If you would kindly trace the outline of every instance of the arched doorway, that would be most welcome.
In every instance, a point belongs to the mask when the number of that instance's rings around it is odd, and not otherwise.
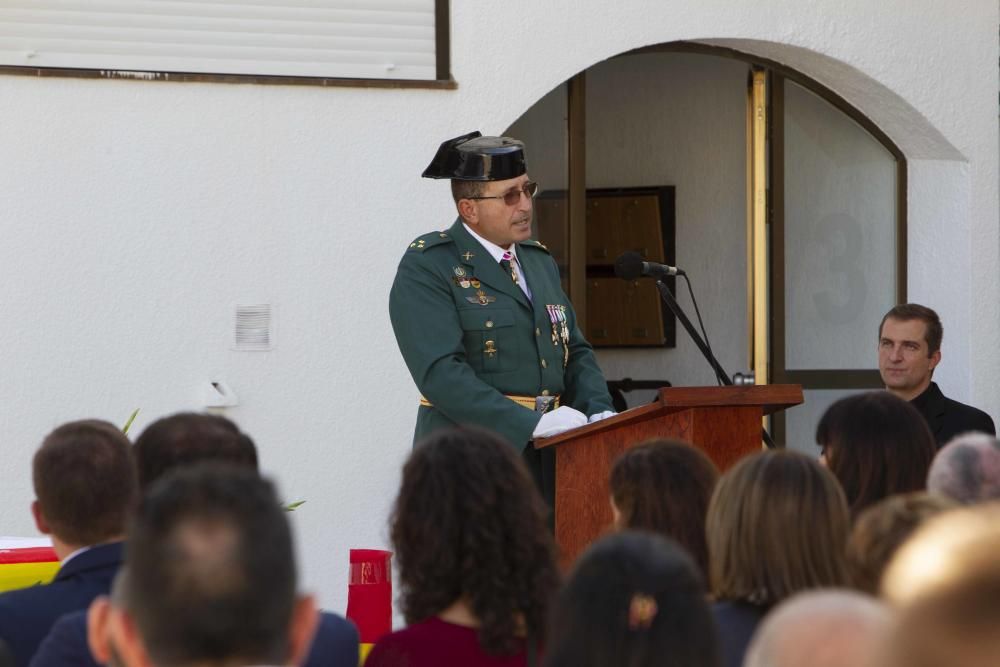
[[[634,311],[658,307],[651,284],[617,289],[609,269],[620,249],[652,252],[650,260],[679,265],[690,275],[713,350],[729,373],[755,369],[758,382],[803,384],[807,403],[773,425],[778,442],[813,452],[812,426],[826,405],[845,393],[879,386],[875,352],[876,328],[883,312],[905,298],[906,162],[900,149],[868,119],[819,83],[772,61],[727,48],[681,42],[640,49],[596,64],[551,91],[509,127],[508,133],[528,141],[531,174],[552,197],[538,207],[541,240],[551,245],[609,379],[665,380],[677,385],[712,384],[715,376],[682,329],[671,335],[671,317],[662,332],[633,318]],[[660,209],[641,221],[642,196],[659,192]],[[696,315],[686,289],[678,283],[674,293],[692,318]],[[658,241],[632,229],[636,223],[658,228]],[[632,405],[649,400],[650,392],[637,391],[629,397]],[[617,323],[617,337],[608,335]]]

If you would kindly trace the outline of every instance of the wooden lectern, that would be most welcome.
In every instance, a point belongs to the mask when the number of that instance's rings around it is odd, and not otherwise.
[[[560,549],[560,563],[567,568],[589,543],[606,531],[612,520],[609,498],[608,477],[613,461],[625,450],[648,439],[660,437],[683,440],[701,448],[723,472],[744,455],[760,451],[762,447],[762,416],[802,403],[802,390],[800,385],[756,385],[750,386],[696,387],[669,387],[660,389],[658,401],[553,437],[535,441],[535,448],[555,447],[556,466],[555,517],[555,536]]]

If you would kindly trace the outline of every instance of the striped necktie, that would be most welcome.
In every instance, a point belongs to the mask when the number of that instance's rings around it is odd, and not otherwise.
[[[509,274],[514,284],[520,286],[520,282],[515,269],[513,265],[516,261],[508,250],[507,252],[504,252],[503,256],[499,263],[502,269],[508,274]]]

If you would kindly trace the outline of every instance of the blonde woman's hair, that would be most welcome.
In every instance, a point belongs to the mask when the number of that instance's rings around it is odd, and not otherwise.
[[[800,591],[817,588],[845,586],[848,580],[844,556],[850,521],[845,496],[835,478],[815,460],[793,451],[772,451],[746,457],[720,478],[709,506],[706,523],[712,593],[717,600],[738,600],[769,607]]]

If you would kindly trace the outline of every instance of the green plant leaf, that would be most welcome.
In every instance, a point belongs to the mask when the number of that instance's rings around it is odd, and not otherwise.
[[[125,424],[122,429],[123,434],[127,435],[132,424],[139,412],[141,408],[136,408],[132,413]]]
[[[290,512],[294,511],[303,505],[307,501],[303,500],[287,503],[284,507],[286,512]]]

